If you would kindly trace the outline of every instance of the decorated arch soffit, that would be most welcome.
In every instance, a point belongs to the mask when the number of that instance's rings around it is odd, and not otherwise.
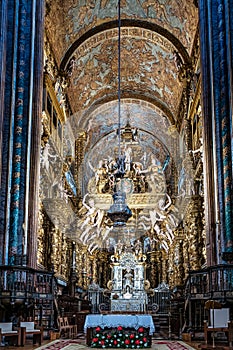
[[[178,79],[178,73],[174,58],[175,47],[169,41],[158,34],[144,29],[132,27],[133,28],[122,28],[121,41],[121,84],[122,96],[128,95],[138,97],[145,100],[153,100],[155,104],[160,105],[162,109],[169,111],[172,115],[176,115],[179,106],[178,102],[182,92],[183,85]],[[87,40],[73,53],[69,92],[71,106],[73,111],[79,111],[90,106],[95,102],[103,103],[103,98],[116,99],[118,84],[118,33],[117,29],[112,29],[96,35]]]

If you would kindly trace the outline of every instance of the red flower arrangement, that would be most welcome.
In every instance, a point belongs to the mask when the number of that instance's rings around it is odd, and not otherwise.
[[[147,348],[151,347],[151,338],[148,333],[148,330],[143,328],[144,327],[139,327],[138,330],[126,328],[119,326],[116,328],[110,330],[108,329],[102,329],[99,326],[95,328],[92,340],[91,347],[102,348],[127,348],[132,349]]]

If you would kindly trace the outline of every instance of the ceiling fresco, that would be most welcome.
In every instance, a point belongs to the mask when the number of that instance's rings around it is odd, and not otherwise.
[[[65,1],[59,0],[47,0],[47,6],[46,27],[50,38],[53,38],[54,44],[54,52],[59,64],[69,48],[83,35],[90,30],[105,23],[111,22],[118,19],[118,0],[101,0],[79,1],[69,0]],[[155,1],[147,0],[121,0],[121,15],[122,19],[129,19],[134,21],[139,20],[148,23],[156,25],[174,36],[186,49],[190,54],[198,21],[198,15],[196,7],[193,0],[159,0]]]
[[[122,99],[121,112],[121,124],[123,128],[128,120],[133,128],[137,128],[155,136],[170,150],[171,139],[168,135],[169,129],[172,124],[161,112],[161,110],[153,105],[146,102],[134,99]],[[86,130],[88,134],[88,139],[86,145],[86,149],[92,147],[104,136],[112,132],[116,132],[118,125],[118,101],[113,101],[96,107],[94,111],[84,115],[79,118],[79,122],[76,126],[78,131]]]
[[[85,134],[84,157],[81,169],[82,179],[81,188],[82,196],[87,199],[82,205],[79,217],[73,218],[73,222],[68,224],[67,234],[74,239],[79,232],[79,239],[85,244],[89,242],[91,252],[113,230],[104,212],[111,202],[111,179],[112,175],[111,162],[117,156],[119,123],[119,101],[121,106],[120,119],[120,129],[123,134],[128,123],[132,131],[132,138],[126,142],[121,140],[121,150],[126,153],[130,150],[130,159],[132,166],[129,172],[129,182],[124,182],[124,186],[129,190],[128,201],[134,211],[128,226],[128,232],[135,236],[135,227],[139,236],[149,229],[167,232],[176,228],[184,205],[184,191],[192,192],[191,174],[184,174],[181,150],[185,148],[184,141],[177,128],[181,99],[186,82],[179,77],[179,68],[180,64],[189,65],[191,61],[190,57],[198,25],[198,10],[193,0],[121,0],[121,16],[120,49],[119,53],[118,20],[118,0],[47,0],[45,23],[47,37],[57,64],[57,68],[69,81],[66,92],[71,112],[70,117],[64,130],[64,143],[65,157],[74,149],[74,141],[81,134]],[[108,173],[100,184],[99,173],[107,169]],[[169,205],[166,224],[161,220]],[[174,173],[179,174],[179,183],[174,183]],[[91,215],[95,212],[95,221],[91,222]],[[49,193],[47,182],[45,182],[45,192]],[[46,207],[51,209],[51,200]],[[120,79],[120,101],[119,98],[119,77]],[[120,57],[120,78],[118,69]]]
[[[121,109],[121,122],[122,130],[128,121],[132,128],[137,130],[138,138],[140,145],[140,150],[135,157],[135,161],[141,161],[142,157],[147,154],[144,159],[144,167],[148,166],[149,156],[151,153],[155,155],[160,163],[163,165],[168,156],[173,159],[175,163],[178,163],[177,156],[177,151],[174,145],[179,143],[179,134],[175,133],[171,134],[170,130],[172,125],[168,119],[163,115],[159,109],[150,104],[143,101],[130,100],[123,99]],[[118,104],[115,100],[97,108],[91,113],[85,115],[79,119],[79,124],[75,126],[80,133],[84,129],[87,133],[87,138],[85,152],[85,158],[89,160],[92,164],[98,164],[103,158],[107,158],[115,155],[115,151],[117,140],[118,116]],[[85,184],[92,172],[87,161],[84,162]]]
[[[182,90],[182,85],[178,80],[178,74],[174,58],[174,52],[175,48],[164,38],[158,35],[143,29],[135,28],[124,28],[121,32],[121,88],[123,92],[128,91],[141,96],[142,100],[150,98],[168,110],[174,115],[176,114],[178,107],[177,101],[179,101]],[[118,30],[110,30],[91,38],[81,45],[75,52],[73,58],[73,67],[70,82],[69,93],[71,97],[70,103],[74,112],[83,108],[90,106],[94,101],[102,99],[107,95],[112,98],[116,98],[118,83]],[[176,90],[173,89],[176,82]]]

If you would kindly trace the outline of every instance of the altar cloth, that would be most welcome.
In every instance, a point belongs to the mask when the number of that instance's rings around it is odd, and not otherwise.
[[[121,314],[113,315],[91,314],[92,315],[87,315],[86,318],[84,326],[84,331],[86,334],[87,328],[94,328],[98,326],[102,328],[112,328],[116,327],[121,326],[124,328],[132,328],[137,329],[140,327],[149,328],[149,334],[152,335],[155,331],[153,320],[151,315],[129,315]]]

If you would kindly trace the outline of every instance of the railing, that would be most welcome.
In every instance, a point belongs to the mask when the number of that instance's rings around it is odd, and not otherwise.
[[[221,265],[213,266],[203,269],[204,270],[192,271],[190,272],[188,277],[186,283],[185,295],[187,299],[218,299],[225,300],[231,298],[233,299],[233,264],[227,265]]]
[[[40,298],[40,294],[53,294],[53,274],[42,270],[37,270],[30,268],[18,266],[7,266],[3,265],[5,266],[0,266],[0,303],[5,304],[19,302],[25,302],[30,299]]]
[[[155,312],[158,314],[169,314],[170,309],[171,293],[168,291],[156,291],[153,295],[148,297],[148,309],[152,309],[151,310],[154,314]]]

